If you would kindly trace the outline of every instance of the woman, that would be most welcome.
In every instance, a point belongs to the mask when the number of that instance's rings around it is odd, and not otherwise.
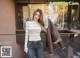
[[[38,9],[33,13],[33,19],[31,21],[27,21],[26,24],[26,30],[25,41],[24,50],[26,53],[27,55],[28,53],[28,58],[36,58],[34,57],[39,58],[44,58],[42,57],[43,51],[43,45],[40,35],[41,29],[42,29],[46,30],[45,29],[41,27],[45,27],[46,28],[44,23],[43,20],[43,15],[42,10]]]
[[[52,41],[50,41],[50,37],[53,41],[55,38],[58,39],[58,37],[61,38],[59,36],[55,36],[56,34],[54,33],[58,30],[55,29],[55,31],[53,26],[50,25],[52,25],[50,21],[50,20],[45,19],[44,21],[43,18],[43,14],[42,10],[38,9],[33,13],[33,19],[31,21],[27,21],[26,23],[26,27],[25,40],[24,50],[26,53],[27,55],[28,53],[28,58],[36,58],[34,57],[39,58],[44,58],[42,57],[43,55],[43,45],[40,35],[41,30],[45,30],[43,31],[47,32],[47,42],[49,46],[50,54],[52,54],[53,50],[50,49],[54,49],[50,46],[52,45],[50,44]],[[56,44],[62,40],[57,40],[55,42]],[[54,36],[52,38],[50,36]],[[51,27],[50,28],[50,26],[51,26]],[[51,31],[51,29],[52,29],[52,30]],[[53,31],[54,31],[54,32],[53,33]],[[51,35],[50,34],[51,32]],[[57,34],[58,34],[58,33],[57,32]]]

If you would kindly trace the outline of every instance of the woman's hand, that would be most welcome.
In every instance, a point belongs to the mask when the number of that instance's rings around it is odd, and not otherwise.
[[[47,33],[47,28],[46,28],[43,26],[41,26],[41,29]]]
[[[28,52],[28,48],[25,48],[24,50],[27,55]]]
[[[59,38],[53,43],[57,45],[58,43],[62,41],[63,40]]]
[[[65,48],[64,44],[62,40],[62,39],[59,38],[53,43],[61,47],[63,51]]]

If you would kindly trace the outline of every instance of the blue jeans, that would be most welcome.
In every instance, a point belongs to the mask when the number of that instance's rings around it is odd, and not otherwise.
[[[44,58],[42,57],[43,55],[43,44],[41,40],[40,42],[36,43],[32,42],[28,42],[28,58]]]

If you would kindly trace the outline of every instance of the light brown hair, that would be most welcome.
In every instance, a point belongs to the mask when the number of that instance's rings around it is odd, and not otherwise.
[[[36,12],[39,12],[40,14],[40,16],[38,20],[38,23],[40,23],[40,25],[44,26],[43,15],[43,13],[41,9],[37,9],[33,14],[33,20],[35,15],[36,15]]]

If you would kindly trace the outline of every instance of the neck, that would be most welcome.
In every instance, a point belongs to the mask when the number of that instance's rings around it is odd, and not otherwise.
[[[39,22],[38,21],[34,19],[33,21]]]

